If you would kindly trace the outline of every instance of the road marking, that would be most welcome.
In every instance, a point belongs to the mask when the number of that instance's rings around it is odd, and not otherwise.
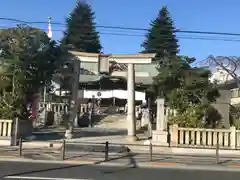
[[[240,165],[233,165],[229,167],[236,168],[240,168]]]
[[[73,163],[73,164],[95,164],[96,162],[98,162],[98,161],[91,161],[90,159],[89,161],[86,160],[85,162],[84,160],[65,160],[64,162],[66,162],[66,163]],[[100,161],[100,160],[99,161]]]
[[[92,179],[84,179],[80,178],[82,179],[68,178],[59,178],[45,177],[32,177],[28,176],[30,177],[26,176],[7,176],[3,178],[10,179],[17,179],[22,180],[26,179],[33,180],[94,180]]]
[[[152,162],[152,164],[157,165],[176,165],[178,163],[174,162]]]

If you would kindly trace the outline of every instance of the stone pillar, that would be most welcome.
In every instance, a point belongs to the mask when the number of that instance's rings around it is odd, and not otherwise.
[[[161,131],[163,131],[165,128],[166,127],[165,122],[164,107],[164,100],[163,98],[159,98],[155,101],[157,101],[157,111],[156,126],[156,130]]]
[[[235,149],[236,147],[236,127],[232,126],[231,128],[230,126],[230,132],[231,130],[230,135],[230,145],[231,149]]]
[[[152,115],[151,102],[151,98],[148,98],[148,137],[149,139],[152,138]]]
[[[74,71],[71,77],[73,80],[71,92],[71,100],[69,112],[71,114],[69,120],[68,118],[68,123],[67,128],[65,133],[65,137],[68,139],[71,139],[73,136],[74,126],[77,127],[78,127],[78,116],[77,112],[79,107],[78,94],[79,89],[79,85],[80,67],[80,62],[78,59],[74,59],[73,61],[73,65]]]
[[[166,126],[164,110],[164,99],[160,98],[158,98],[157,101],[157,114],[156,129],[157,130],[153,131],[152,138],[152,143],[156,145],[159,145],[168,146],[168,133],[165,128]]]
[[[136,125],[135,108],[135,75],[134,64],[128,64],[127,84],[128,95],[127,104],[127,113],[128,131],[128,136],[130,140],[136,140]]]

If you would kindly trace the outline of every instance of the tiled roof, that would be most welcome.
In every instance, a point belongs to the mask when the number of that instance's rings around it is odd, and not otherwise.
[[[79,80],[79,82],[86,83],[84,82],[98,81],[99,80],[101,76],[97,75],[80,75]]]
[[[157,75],[158,73],[157,68],[156,70],[157,64],[151,63],[153,64],[135,64],[135,72],[145,72],[149,73],[150,77],[151,75],[152,77]]]
[[[81,75],[79,81],[81,83],[85,83],[89,82],[98,81],[101,79],[99,78],[104,78],[104,76],[94,75]],[[152,83],[152,77],[135,77],[135,83],[140,84],[147,85]],[[120,77],[112,76],[112,78],[113,78],[125,79],[126,81],[128,80],[124,77]],[[105,78],[109,78],[108,76]]]

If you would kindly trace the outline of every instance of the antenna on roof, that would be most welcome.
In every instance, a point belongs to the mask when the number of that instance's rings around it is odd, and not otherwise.
[[[51,22],[52,18],[50,16],[48,19],[48,36],[51,40],[52,38],[52,31]]]

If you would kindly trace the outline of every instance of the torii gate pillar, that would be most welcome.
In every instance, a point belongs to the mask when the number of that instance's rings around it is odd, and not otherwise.
[[[128,93],[127,106],[127,111],[128,135],[129,140],[135,141],[137,139],[136,136],[136,125],[135,108],[135,75],[134,64],[130,63],[128,64],[127,81],[127,89]]]

